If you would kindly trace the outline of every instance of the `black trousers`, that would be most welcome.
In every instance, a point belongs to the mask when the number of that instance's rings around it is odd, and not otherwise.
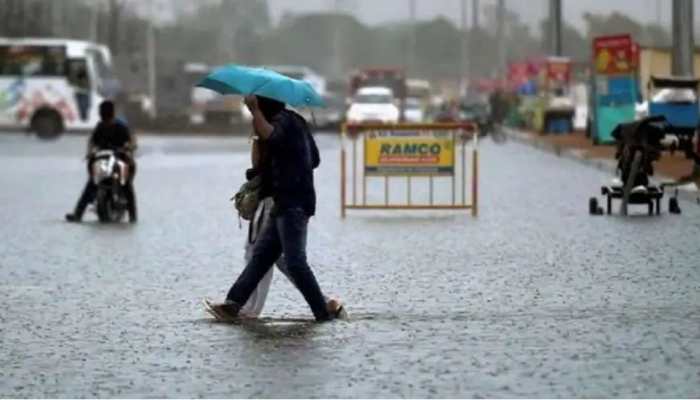
[[[282,209],[272,217],[272,221],[264,226],[253,245],[252,257],[243,271],[228,292],[227,299],[243,306],[251,295],[267,272],[282,255],[286,263],[289,276],[303,296],[314,314],[316,320],[321,321],[329,320],[330,316],[326,308],[326,301],[317,282],[316,278],[307,262],[306,252],[307,227],[309,218],[301,208]]]

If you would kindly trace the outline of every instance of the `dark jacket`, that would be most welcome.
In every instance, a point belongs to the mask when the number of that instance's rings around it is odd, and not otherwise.
[[[300,207],[310,216],[315,215],[316,199],[313,175],[313,170],[320,165],[320,157],[318,148],[305,120],[295,112],[288,110],[283,110],[274,117],[270,122],[273,126],[273,132],[266,141],[266,155],[262,163],[263,185],[263,197],[272,196],[275,202],[275,212],[290,208]]]
[[[99,122],[89,139],[92,145],[102,150],[113,150],[115,151],[123,149],[131,140],[131,134],[128,128],[124,124],[114,121],[116,122]]]

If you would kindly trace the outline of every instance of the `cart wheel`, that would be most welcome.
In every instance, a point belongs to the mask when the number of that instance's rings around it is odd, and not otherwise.
[[[592,196],[589,200],[589,214],[592,215],[599,215],[599,211],[600,207],[598,206],[598,202],[597,198],[593,197]]]
[[[673,197],[669,199],[669,212],[673,214],[681,214],[681,210],[678,203],[678,199],[674,197]]]

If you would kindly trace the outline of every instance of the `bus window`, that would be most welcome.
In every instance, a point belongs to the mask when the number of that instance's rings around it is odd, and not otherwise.
[[[89,91],[90,89],[90,80],[87,71],[87,62],[83,59],[71,59],[68,63],[68,75],[67,73],[68,80],[72,85],[81,89]]]
[[[0,75],[34,76],[45,77],[64,76],[66,72],[65,70],[66,52],[65,47],[61,46],[0,46]]]

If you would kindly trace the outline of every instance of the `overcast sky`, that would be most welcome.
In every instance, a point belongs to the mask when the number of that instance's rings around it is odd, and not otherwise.
[[[372,25],[409,19],[409,0],[267,0],[275,24],[284,13],[295,13],[299,14],[332,10],[336,2],[341,5],[342,11],[351,13],[363,22]],[[563,11],[565,20],[580,29],[584,28],[583,14],[586,12],[601,13],[621,12],[641,21],[648,22],[658,22],[666,26],[670,25],[672,0],[563,0]],[[441,16],[451,19],[456,24],[460,23],[460,8],[461,0],[416,0],[417,18],[426,20]],[[538,33],[538,24],[547,14],[547,0],[505,0],[506,7],[520,14],[522,20],[530,24],[534,28],[533,32]],[[153,9],[162,21],[171,20],[174,15],[174,7],[183,11],[188,11],[207,1],[214,2],[222,0],[151,0],[155,5]],[[149,9],[150,2],[139,0],[125,0],[143,14]],[[700,0],[694,0],[695,27],[700,27]],[[496,4],[496,0],[479,0],[482,7]],[[466,0],[470,13],[472,0]]]
[[[563,0],[563,11],[565,19],[579,28],[584,28],[582,16],[584,12],[608,13],[618,11],[644,21],[659,21],[663,24],[670,24],[670,16],[671,0]],[[345,10],[351,12],[364,22],[371,24],[377,24],[409,18],[409,0],[337,0]],[[302,13],[323,10],[331,10],[336,0],[268,0],[273,17],[276,21],[284,12]],[[431,19],[437,16],[444,16],[459,24],[461,0],[417,0],[417,15],[419,19]],[[505,0],[507,7],[519,13],[524,21],[534,25],[547,15],[547,0]],[[694,0],[694,6],[696,26],[700,25],[700,0]],[[480,0],[482,5],[495,4],[497,0]],[[468,5],[472,2],[467,0]]]

